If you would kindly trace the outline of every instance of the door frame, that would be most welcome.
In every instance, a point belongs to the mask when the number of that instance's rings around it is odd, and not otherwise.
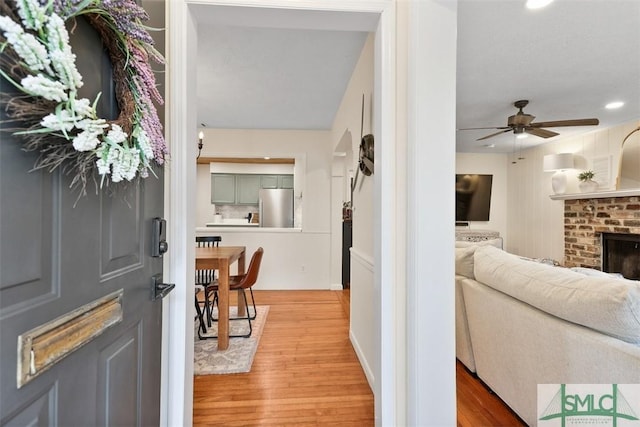
[[[375,382],[374,387],[376,425],[394,425],[398,419],[403,419],[406,384],[404,369],[405,348],[398,332],[406,328],[404,318],[397,314],[403,312],[404,302],[394,288],[394,284],[401,282],[404,260],[395,255],[400,242],[404,243],[403,228],[396,219],[402,217],[404,206],[397,207],[396,183],[405,181],[398,179],[396,132],[396,2],[392,0],[319,0],[303,2],[296,0],[206,0],[197,2],[181,1],[168,2],[167,24],[169,38],[168,45],[167,138],[171,143],[171,157],[166,177],[165,194],[170,249],[165,261],[165,276],[177,284],[172,296],[165,301],[163,324],[163,376],[161,425],[191,425],[193,397],[193,325],[188,320],[193,311],[195,254],[193,242],[195,234],[195,194],[196,170],[195,165],[197,133],[196,105],[188,101],[196,97],[196,67],[197,25],[189,4],[257,8],[295,9],[312,12],[319,11],[352,12],[355,19],[360,14],[377,14],[379,18],[375,39],[374,119],[377,143],[375,155],[374,199],[378,208],[374,211],[375,293],[374,303],[376,344]]]

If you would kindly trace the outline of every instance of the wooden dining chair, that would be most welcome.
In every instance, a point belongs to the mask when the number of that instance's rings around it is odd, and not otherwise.
[[[203,293],[204,299],[202,300],[198,300],[198,293],[196,293],[196,304],[203,305],[203,314],[206,314],[208,326],[211,326],[212,319],[211,314],[212,311],[211,306],[212,301],[211,298],[212,295],[207,291],[207,286],[216,280],[216,270],[202,269],[197,269],[196,274],[195,283],[196,287],[201,288]],[[221,236],[197,236],[195,239],[197,247],[218,247],[221,241]],[[203,324],[200,328],[204,328]],[[205,329],[202,333],[206,333]]]
[[[229,281],[229,287],[230,291],[237,290],[241,290],[244,298],[245,309],[246,317],[238,317],[228,319],[230,320],[247,320],[249,325],[249,333],[242,335],[229,335],[229,337],[242,337],[247,338],[251,336],[252,332],[252,325],[251,321],[257,317],[257,313],[255,301],[252,289],[253,285],[257,282],[261,263],[264,251],[260,246],[253,254],[248,268],[246,273],[241,275],[230,276]],[[212,307],[215,306],[218,300],[218,281],[216,280],[207,287],[208,292],[214,295]],[[247,298],[246,289],[250,291],[253,309],[253,315],[251,315]]]

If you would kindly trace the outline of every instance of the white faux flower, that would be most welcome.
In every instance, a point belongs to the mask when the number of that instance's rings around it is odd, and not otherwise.
[[[109,144],[103,142],[98,148],[96,154],[98,158],[96,162],[96,165],[98,169],[98,173],[104,177],[109,174],[110,170],[109,153],[110,155],[111,148]]]
[[[119,144],[127,140],[127,135],[122,129],[119,125],[113,124],[111,128],[107,134],[107,139],[109,139],[111,143],[115,144]]]
[[[114,146],[111,146],[107,160],[107,164],[112,165],[111,178],[112,182],[119,182],[123,179],[122,172],[122,168],[118,166],[120,162],[119,160],[123,155],[123,147],[118,145]]]
[[[76,114],[81,117],[95,117],[95,112],[91,104],[89,99],[85,98],[73,101],[73,108]]]
[[[125,180],[131,181],[135,176],[138,170],[140,163],[140,153],[138,149],[135,148],[123,149],[123,156],[119,164],[116,166],[121,169],[121,173]]]
[[[79,129],[85,130],[89,132],[103,134],[105,129],[109,127],[109,125],[105,119],[88,119],[86,118],[81,120],[76,123],[76,127]]]
[[[0,28],[5,34],[5,38],[9,34],[14,34],[23,33],[22,27],[10,18],[4,15],[0,17]]]
[[[30,75],[22,79],[21,84],[25,91],[32,96],[39,96],[49,100],[58,102],[67,101],[68,97],[64,86],[58,81],[54,81],[39,73],[37,76]]]
[[[2,30],[7,41],[32,72],[43,71],[52,74],[47,50],[45,46],[41,43],[30,33],[25,33],[22,27],[6,16],[0,16],[0,30]]]
[[[108,153],[101,147],[98,151],[99,158],[97,162],[98,170],[101,175],[107,175],[111,172],[110,178],[112,182],[119,182],[124,179],[130,181],[135,178],[140,162],[139,150],[135,148],[128,148],[117,145],[110,145],[108,149]]]
[[[55,50],[64,51],[69,50],[70,52],[69,37],[68,32],[61,17],[54,12],[46,24],[47,38],[47,44],[49,51],[57,51]]]
[[[43,128],[47,128],[55,131],[59,131],[63,130],[67,132],[71,131],[75,127],[76,117],[72,115],[67,109],[61,110],[59,114],[50,113],[42,119],[40,123]]]
[[[46,6],[41,6],[37,0],[18,0],[17,3],[18,9],[18,13],[25,27],[31,29],[38,31],[42,28],[43,23],[47,21]]]
[[[49,57],[60,81],[65,85],[65,87],[71,90],[75,90],[79,88],[83,85],[82,81],[82,77],[78,71],[75,64],[75,55],[71,53],[57,50],[58,51],[51,51]]]
[[[100,142],[99,137],[101,133],[86,130],[83,131],[73,138],[73,145],[74,149],[81,152],[88,151],[92,150],[96,148]]]
[[[148,166],[148,160],[153,158],[153,151],[147,134],[142,127],[136,127],[132,135],[136,138],[137,144],[139,149],[143,155],[144,159],[144,164]]]

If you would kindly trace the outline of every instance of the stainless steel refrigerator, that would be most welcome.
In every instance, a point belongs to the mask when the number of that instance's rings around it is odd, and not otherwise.
[[[293,189],[263,189],[259,191],[259,213],[260,227],[268,227],[289,228],[293,227],[294,209]]]

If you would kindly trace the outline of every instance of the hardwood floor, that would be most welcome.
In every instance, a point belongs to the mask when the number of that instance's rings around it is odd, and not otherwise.
[[[526,425],[501,399],[494,394],[475,376],[468,371],[461,362],[456,361],[457,413],[457,427],[520,427]]]
[[[284,426],[372,426],[374,422],[374,402],[372,393],[348,337],[349,319],[349,291],[255,291],[257,304],[271,306],[251,372],[246,374],[195,376],[194,382],[194,403],[193,422],[195,426],[254,426],[261,425]],[[524,425],[497,397],[493,395],[458,363],[457,372],[458,396],[458,427],[494,426],[520,426]]]

